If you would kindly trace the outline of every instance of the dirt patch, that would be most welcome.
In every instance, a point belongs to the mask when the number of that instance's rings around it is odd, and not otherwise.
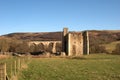
[[[14,76],[10,79],[13,80],[18,80],[18,77],[16,76]]]
[[[10,56],[6,55],[0,55],[0,59],[8,58]]]
[[[27,64],[23,64],[25,65],[22,65],[22,69],[27,69],[28,68]]]

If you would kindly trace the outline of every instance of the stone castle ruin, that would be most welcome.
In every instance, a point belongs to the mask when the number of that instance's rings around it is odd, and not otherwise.
[[[54,54],[55,53],[59,53],[57,52],[61,53],[64,52],[66,56],[80,56],[84,54],[87,54],[88,56],[89,52],[89,40],[88,31],[78,32],[70,32],[69,33],[68,28],[64,28],[63,31],[62,40],[60,41],[33,41],[29,42],[29,45],[35,45],[39,46],[42,51],[46,51]]]
[[[64,28],[63,31],[62,45],[63,51],[64,53],[65,51],[66,55],[71,56],[79,56],[85,54],[89,54],[89,39],[88,32],[87,31],[81,32],[70,32],[69,33],[68,28]]]

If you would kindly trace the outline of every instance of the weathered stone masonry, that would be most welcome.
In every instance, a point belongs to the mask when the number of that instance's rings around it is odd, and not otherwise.
[[[66,55],[71,56],[80,56],[84,54],[89,54],[89,39],[88,32],[87,31],[81,32],[68,32],[68,28],[64,28],[63,31],[63,38],[62,42],[63,52],[67,53],[66,54]]]
[[[61,45],[61,41],[31,41],[30,43],[29,41],[29,46],[33,45],[36,46],[38,45],[40,50],[42,51],[46,51],[47,49],[48,52],[55,53],[59,51],[58,46],[60,43]]]
[[[89,52],[89,38],[88,31],[78,32],[70,32],[69,33],[68,28],[64,28],[63,30],[62,41],[33,41],[29,42],[29,45],[38,45],[40,50],[43,51],[47,51],[51,53],[64,52],[65,52],[66,56],[80,56],[84,54],[87,54],[88,56]],[[62,46],[62,52],[60,47],[60,46]],[[60,45],[59,47],[56,45]]]

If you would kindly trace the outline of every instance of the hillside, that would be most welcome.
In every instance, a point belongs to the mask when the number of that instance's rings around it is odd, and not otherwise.
[[[120,41],[120,30],[109,30],[101,31],[91,30],[93,31],[89,31],[90,41],[91,42],[95,42],[97,44],[103,44],[112,42],[116,41]]]
[[[116,30],[112,31],[101,31],[91,30],[90,32],[89,30],[90,46],[90,53],[104,53],[108,52],[111,53],[113,51],[120,40],[120,32],[119,30],[115,31]],[[1,43],[2,45],[4,40],[4,44],[8,42],[8,46],[10,42],[13,42],[14,45],[16,41],[16,45],[19,41],[20,44],[22,40],[29,41],[61,41],[62,39],[62,32],[41,32],[37,33],[13,33],[1,36],[0,35]],[[15,45],[14,47],[16,48]],[[16,51],[18,51],[17,49]]]
[[[120,41],[115,41],[113,42],[112,42],[108,44],[102,44],[102,46],[106,46],[105,47],[107,51],[107,52],[112,53],[113,50],[115,50],[117,44],[120,44]]]
[[[113,51],[120,40],[120,31],[119,30],[115,31],[116,30],[112,31],[97,31],[93,30],[95,31],[91,31],[89,32],[90,40],[90,53],[107,53],[105,52],[110,53]]]
[[[26,40],[37,41],[35,40],[39,41],[39,40],[43,41],[47,40],[48,41],[52,40],[53,41],[57,40],[58,41],[62,40],[62,32],[41,32],[37,33],[13,33],[1,36],[3,37],[12,38],[20,40]],[[100,31],[96,30],[93,30],[89,31],[90,40],[90,44],[94,44],[92,43],[97,44],[103,44],[112,42],[117,41],[119,41],[120,39],[120,30],[108,30]]]
[[[58,40],[57,41],[61,40],[62,33],[60,32],[41,32],[37,33],[13,33],[5,35],[3,35],[4,37],[17,39],[20,40],[25,40],[36,41],[40,41],[38,40],[43,41],[50,41],[50,40],[54,41]]]

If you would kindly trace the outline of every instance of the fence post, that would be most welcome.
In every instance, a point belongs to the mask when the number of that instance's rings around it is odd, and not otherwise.
[[[14,61],[14,69],[15,67],[14,72],[15,70],[14,75],[16,75],[16,61]]]
[[[1,63],[0,66],[0,80],[6,80],[6,63]]]
[[[4,80],[6,80],[6,63],[4,63]]]
[[[13,71],[13,63],[11,61],[11,76],[10,76],[12,79]]]
[[[18,67],[17,65],[19,71],[20,67],[20,59],[18,59]]]

